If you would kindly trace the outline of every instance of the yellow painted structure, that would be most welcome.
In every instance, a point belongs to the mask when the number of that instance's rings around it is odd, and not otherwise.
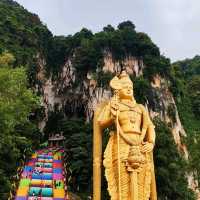
[[[64,189],[53,189],[53,197],[56,198],[64,198],[65,197],[65,193]]]
[[[26,196],[28,193],[29,187],[19,187],[17,191],[17,196]]]

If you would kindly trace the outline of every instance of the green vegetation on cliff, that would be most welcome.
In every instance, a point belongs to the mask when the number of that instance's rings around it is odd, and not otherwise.
[[[21,6],[15,2],[10,0],[0,0],[0,51],[2,52],[6,50],[10,51],[15,56],[16,60],[14,64],[16,67],[21,65],[25,66],[33,64],[34,57],[36,56],[38,52],[44,53],[42,55],[47,55],[47,51],[51,34],[49,30],[42,24],[38,16],[34,14],[32,14],[27,11]]]
[[[42,24],[38,16],[30,13],[18,4],[11,0],[0,0],[0,52],[7,50],[11,52],[16,58],[14,65],[17,66],[23,65],[28,67],[32,82],[36,79],[35,74],[37,70],[37,62],[38,57],[45,59],[47,72],[53,72],[53,75],[57,76],[63,65],[69,57],[73,58],[73,63],[79,75],[85,74],[88,70],[95,71],[103,65],[102,59],[105,52],[111,52],[115,61],[120,61],[125,57],[131,55],[140,59],[143,59],[147,66],[145,76],[150,78],[153,74],[158,73],[165,75],[169,74],[169,68],[170,64],[168,59],[160,55],[159,49],[145,33],[136,32],[134,24],[130,21],[122,22],[116,29],[109,25],[103,28],[103,31],[94,34],[89,30],[85,28],[72,36],[57,36],[53,37],[51,33],[46,26]]]
[[[136,32],[134,24],[130,21],[126,21],[119,24],[116,30],[110,25],[103,28],[103,31],[94,34],[88,29],[84,28],[79,32],[73,35],[74,36],[69,36],[64,39],[64,37],[60,37],[54,38],[55,51],[51,51],[51,57],[55,60],[57,56],[55,55],[61,56],[65,51],[65,59],[60,59],[63,63],[58,63],[54,65],[54,71],[59,71],[59,70],[66,59],[69,57],[72,58],[73,65],[77,71],[78,75],[84,76],[88,71],[97,72],[101,73],[102,68],[103,64],[103,58],[107,53],[111,53],[115,62],[117,61],[121,62],[125,57],[132,56],[143,60],[145,65],[147,66],[144,73],[145,77],[151,79],[153,75],[157,73],[163,76],[169,76],[170,64],[169,59],[165,58],[166,57],[160,55],[159,49],[151,40],[145,33]],[[59,69],[55,70],[55,67]],[[61,40],[64,42],[59,42]]]
[[[200,150],[199,144],[200,140],[200,86],[200,56],[196,56],[192,59],[188,59],[174,63],[173,62],[172,69],[172,78],[173,76],[172,85],[172,90],[176,99],[176,103],[182,123],[188,136],[186,139],[186,141],[189,151],[189,167],[194,173],[195,178],[200,182],[200,158],[199,154]]]

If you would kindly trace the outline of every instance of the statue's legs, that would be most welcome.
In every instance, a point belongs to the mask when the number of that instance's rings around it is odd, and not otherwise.
[[[108,184],[108,190],[111,197],[111,200],[118,200],[119,198],[118,179],[118,164],[117,145],[117,139],[116,134],[110,137],[109,141],[104,154],[104,158],[105,173]],[[131,200],[130,197],[130,186],[129,188],[130,182],[130,177],[128,172],[127,174],[125,159],[128,154],[129,150],[129,146],[120,139],[120,170],[121,178],[120,182],[121,190],[121,199],[124,200]]]
[[[130,146],[126,143],[125,143],[123,139],[120,138],[120,168],[121,178],[120,182],[121,190],[121,199],[124,200],[135,200],[131,198],[131,191],[137,190],[138,191],[135,191],[138,200],[149,200],[150,190],[151,173],[150,168],[150,164],[148,163],[144,165],[140,171],[132,176],[133,179],[131,181],[131,176],[130,172],[127,171],[126,161],[128,157]],[[117,139],[116,134],[115,134],[110,137],[110,138],[104,154],[105,159],[104,160],[105,172],[106,178],[108,182],[108,190],[111,197],[111,200],[118,200],[119,198],[118,193],[119,195],[118,184],[118,166],[117,143]],[[134,189],[132,188],[134,185]]]

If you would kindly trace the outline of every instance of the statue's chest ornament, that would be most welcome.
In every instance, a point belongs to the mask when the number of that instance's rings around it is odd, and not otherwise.
[[[131,123],[135,123],[136,121],[137,116],[135,116],[139,114],[132,111],[128,111],[127,115]]]
[[[141,112],[138,108],[136,104],[126,103],[122,102],[120,103],[124,106],[123,107],[125,106],[125,109],[122,109],[121,112],[126,112],[126,114],[129,119],[131,123],[135,123],[137,118],[140,117],[141,117],[142,113]]]

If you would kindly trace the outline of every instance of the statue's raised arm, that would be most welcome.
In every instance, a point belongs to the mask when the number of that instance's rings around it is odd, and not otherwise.
[[[108,189],[111,199],[112,200],[157,200],[155,177],[153,159],[153,150],[155,142],[155,136],[154,125],[150,119],[148,111],[143,105],[136,103],[133,94],[133,83],[124,70],[119,76],[116,76],[111,80],[110,85],[114,92],[114,96],[107,102],[102,103],[96,108],[94,116],[93,154],[93,200],[101,200],[101,183],[102,149],[102,136],[103,129],[114,125],[115,129],[110,132],[110,136],[104,155],[103,163],[105,168],[105,174],[108,184]]]

